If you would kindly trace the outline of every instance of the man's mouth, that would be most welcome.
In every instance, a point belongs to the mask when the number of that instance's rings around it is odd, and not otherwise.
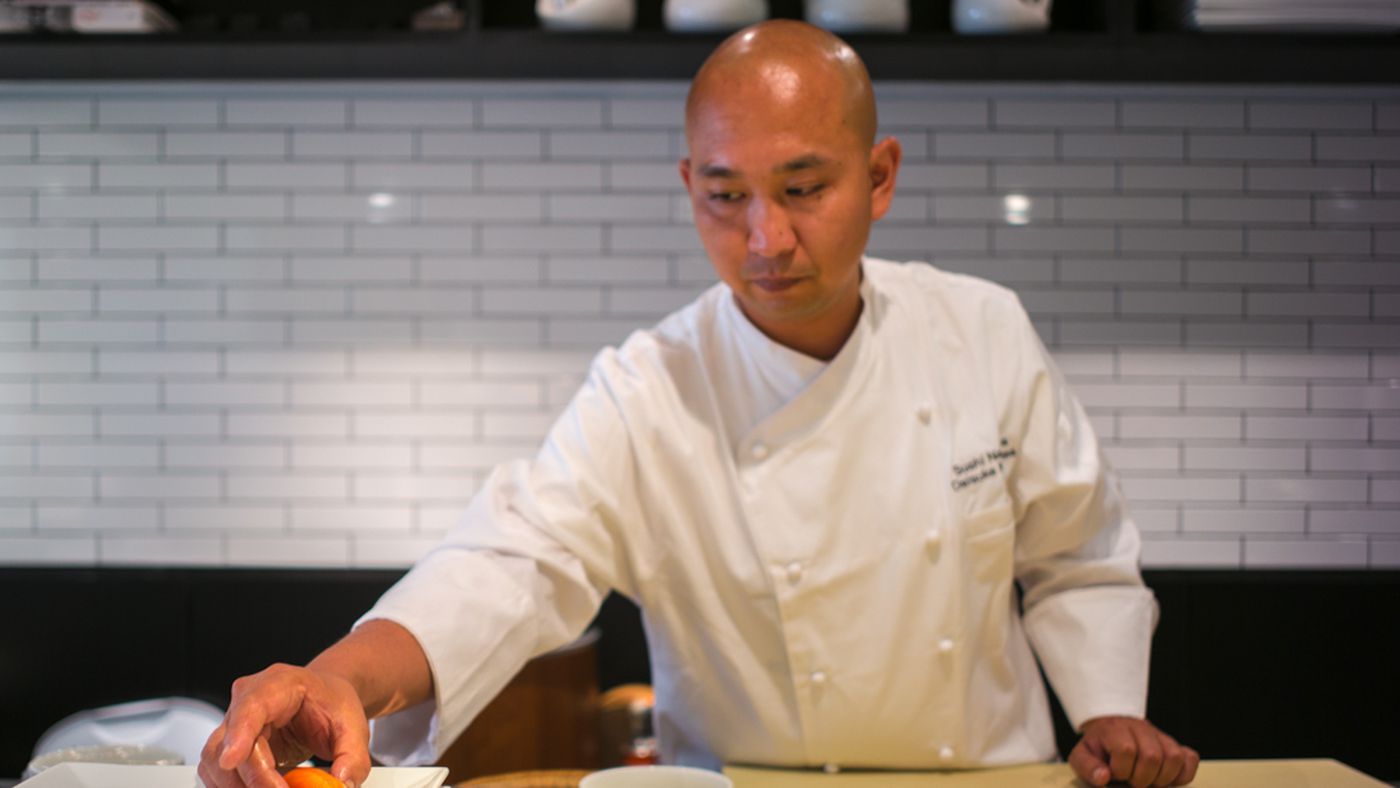
[[[772,278],[759,278],[751,280],[751,283],[757,287],[767,292],[780,292],[790,288],[800,282],[801,278],[781,277],[774,277]]]

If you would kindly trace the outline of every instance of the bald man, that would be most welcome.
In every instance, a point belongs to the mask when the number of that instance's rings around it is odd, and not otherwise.
[[[700,237],[721,281],[695,302],[595,359],[589,377],[534,458],[498,467],[448,538],[391,589],[345,638],[303,668],[279,665],[235,683],[229,715],[207,744],[198,772],[209,787],[282,786],[277,769],[316,753],[350,786],[368,775],[371,717],[376,755],[391,764],[432,761],[529,658],[575,639],[611,590],[642,606],[657,696],[656,720],[664,761],[713,768],[727,762],[799,767],[972,768],[1052,760],[1056,753],[1039,664],[1083,737],[1069,761],[1089,784],[1176,785],[1191,781],[1198,757],[1142,719],[1156,605],[1137,572],[1139,540],[1087,421],[1009,290],[920,264],[894,264],[864,256],[870,228],[890,208],[902,153],[896,139],[875,140],[876,108],[868,75],[855,53],[838,39],[799,22],[770,22],[742,31],[723,43],[699,71],[686,104],[688,157],[679,164]]]

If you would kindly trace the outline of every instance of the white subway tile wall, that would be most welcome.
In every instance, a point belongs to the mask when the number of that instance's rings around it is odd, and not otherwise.
[[[451,526],[495,463],[531,454],[599,350],[684,303],[713,282],[676,175],[685,87],[682,83],[436,83],[0,85],[0,565],[407,566]],[[902,139],[906,156],[895,207],[872,235],[871,252],[984,276],[1016,289],[1088,410],[1138,516],[1147,566],[1217,568],[1394,568],[1400,565],[1400,92],[1384,88],[881,84],[882,131]]]

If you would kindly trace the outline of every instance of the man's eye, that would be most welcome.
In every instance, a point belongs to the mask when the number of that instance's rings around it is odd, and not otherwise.
[[[725,203],[729,203],[736,202],[743,197],[741,194],[734,192],[713,192],[708,195],[709,199],[714,202]]]
[[[819,183],[807,185],[790,187],[787,191],[789,196],[800,197],[812,196],[823,190],[826,184]]]

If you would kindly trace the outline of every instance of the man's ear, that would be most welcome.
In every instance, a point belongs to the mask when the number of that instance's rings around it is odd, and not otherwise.
[[[678,165],[681,178],[688,193],[691,187],[691,163],[689,157],[680,159]]]
[[[888,137],[873,145],[870,156],[869,167],[871,186],[871,221],[879,221],[887,212],[894,196],[898,170],[902,159],[902,147],[896,138]]]

